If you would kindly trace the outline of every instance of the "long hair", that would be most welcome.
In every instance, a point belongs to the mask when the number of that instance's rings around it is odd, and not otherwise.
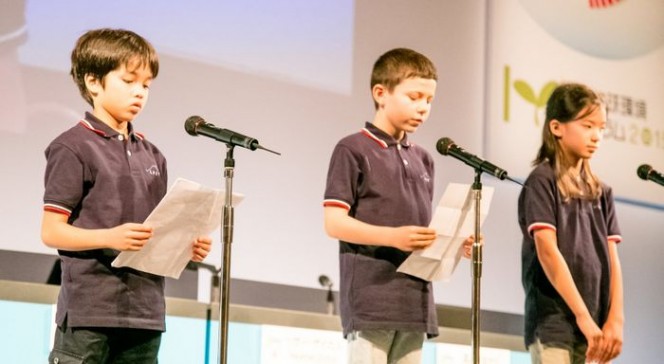
[[[572,163],[565,155],[556,136],[550,131],[550,124],[552,120],[556,120],[562,124],[580,119],[591,113],[599,107],[604,107],[601,98],[595,92],[585,85],[576,83],[568,83],[560,85],[554,90],[547,103],[545,121],[542,132],[542,144],[532,165],[537,165],[544,162],[548,162],[554,170],[557,184],[562,196],[566,201],[572,198],[597,199],[601,194],[601,183],[599,179],[591,170],[589,161],[583,158],[580,175],[573,175],[571,171]]]

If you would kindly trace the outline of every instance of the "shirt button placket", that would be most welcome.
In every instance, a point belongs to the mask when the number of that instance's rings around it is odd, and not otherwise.
[[[124,143],[124,148],[125,146],[127,156],[130,157],[133,155],[129,149],[130,144],[128,143]],[[122,141],[126,140],[125,139],[123,135],[118,135],[118,140]]]

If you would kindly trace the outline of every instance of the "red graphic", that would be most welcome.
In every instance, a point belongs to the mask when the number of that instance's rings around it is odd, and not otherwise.
[[[604,8],[610,6],[615,5],[621,0],[589,0],[589,4],[590,8],[595,9],[600,8]]]

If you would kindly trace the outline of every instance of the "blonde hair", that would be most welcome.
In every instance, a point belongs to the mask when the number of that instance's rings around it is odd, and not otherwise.
[[[547,103],[546,110],[546,117],[542,132],[542,144],[532,165],[537,165],[544,162],[548,162],[554,170],[557,185],[563,198],[567,201],[572,198],[595,199],[599,198],[601,194],[601,181],[591,170],[589,160],[583,159],[579,176],[572,173],[572,162],[568,160],[561,147],[558,139],[550,130],[551,121],[556,120],[562,124],[580,119],[595,111],[599,107],[603,107],[603,103],[599,95],[585,85],[576,83],[567,83],[560,85],[554,90]]]

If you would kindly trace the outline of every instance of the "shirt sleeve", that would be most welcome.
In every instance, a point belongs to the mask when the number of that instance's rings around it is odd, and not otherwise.
[[[604,200],[603,206],[606,222],[608,235],[607,239],[618,243],[622,241],[622,238],[616,214],[613,196],[611,188],[607,187],[604,191],[602,197]]]
[[[327,207],[332,206],[342,207],[350,211],[356,199],[359,181],[362,175],[359,162],[350,149],[343,145],[338,144],[335,148],[332,154],[329,166],[323,205]]]
[[[75,152],[63,144],[59,143],[52,143],[45,151],[47,162],[44,180],[45,187],[44,198],[44,210],[60,213],[70,216],[80,202],[83,195],[84,177],[84,165]]]
[[[556,230],[556,220],[557,188],[554,180],[541,173],[534,173],[527,180],[524,187],[524,206],[525,226],[529,235],[533,235],[534,231],[541,229],[549,229]]]

